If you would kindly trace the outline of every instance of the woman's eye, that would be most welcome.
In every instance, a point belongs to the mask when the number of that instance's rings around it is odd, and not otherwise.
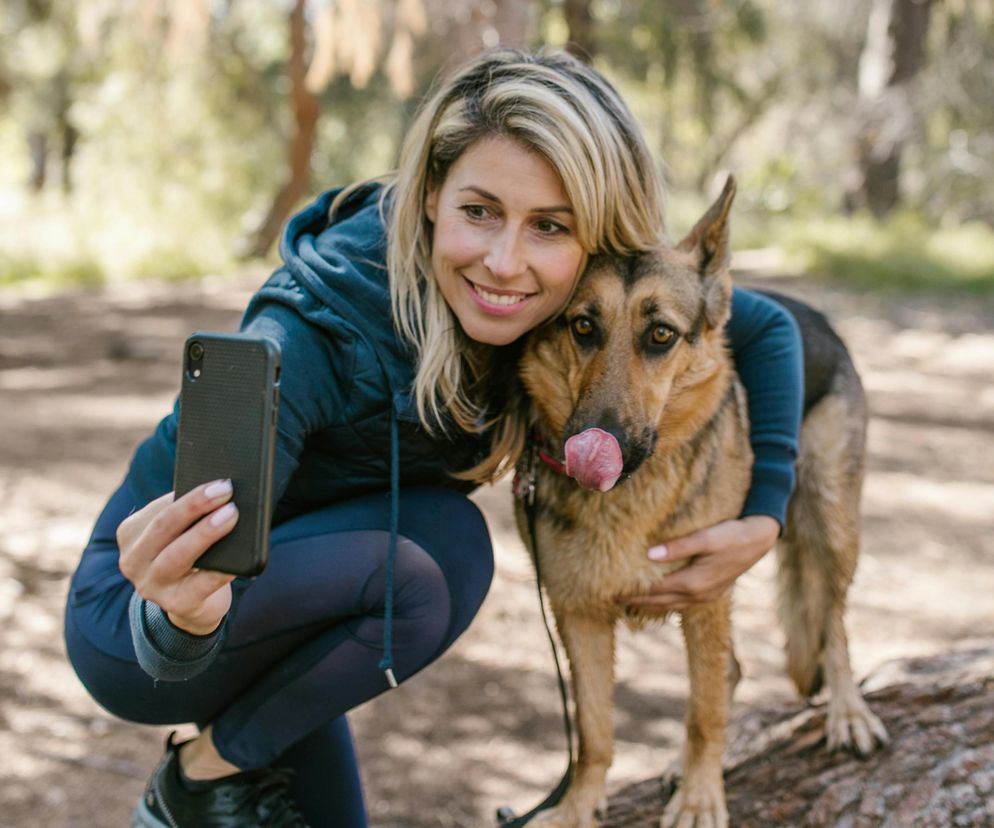
[[[471,204],[463,207],[462,209],[467,217],[474,220],[481,220],[487,218],[489,214],[487,208],[481,205]]]
[[[549,220],[542,220],[536,223],[536,227],[541,234],[546,235],[553,235],[568,232],[566,228],[557,222]]]
[[[653,330],[651,336],[653,344],[660,346],[667,346],[672,344],[676,336],[675,331],[668,327],[663,325],[658,325]]]
[[[581,337],[586,337],[593,333],[594,327],[592,322],[587,318],[583,317],[579,317],[573,321],[572,326],[574,333]]]

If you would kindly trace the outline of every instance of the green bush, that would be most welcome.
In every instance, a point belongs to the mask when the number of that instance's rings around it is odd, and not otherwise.
[[[994,292],[994,230],[978,221],[950,227],[929,227],[916,215],[903,213],[879,222],[867,216],[818,218],[779,223],[783,231],[772,241],[781,248],[791,261],[807,272],[822,274],[863,288],[888,290],[897,289],[951,289],[982,293]]]
[[[42,262],[32,256],[23,253],[14,255],[0,253],[0,286],[10,286],[31,283],[39,283],[58,288],[69,287],[96,287],[102,285],[106,279],[104,270],[97,261],[91,258],[73,258]]]

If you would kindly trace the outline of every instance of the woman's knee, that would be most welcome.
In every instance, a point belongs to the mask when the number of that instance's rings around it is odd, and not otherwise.
[[[494,569],[492,544],[484,517],[475,503],[465,496],[449,489],[426,489],[414,490],[402,505],[401,532],[422,548],[437,565],[444,578],[449,601],[448,622],[437,655],[446,649],[470,624],[482,605],[492,581]]]
[[[401,532],[423,548],[437,564],[445,578],[451,602],[452,630],[456,636],[466,628],[482,604],[492,581],[494,570],[492,543],[484,517],[478,506],[466,496],[448,489],[425,489],[418,492],[418,500],[411,504],[411,516],[406,519],[402,511]]]

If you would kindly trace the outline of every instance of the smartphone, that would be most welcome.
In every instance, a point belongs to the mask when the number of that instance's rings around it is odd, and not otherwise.
[[[218,479],[231,478],[234,501],[240,514],[234,530],[210,547],[197,561],[196,567],[252,577],[264,570],[268,557],[274,451],[279,398],[280,352],[277,344],[268,338],[228,333],[194,332],[184,345],[174,483],[177,498],[199,485]]]

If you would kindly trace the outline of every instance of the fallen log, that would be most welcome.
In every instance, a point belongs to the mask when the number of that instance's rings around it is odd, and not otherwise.
[[[864,697],[888,728],[891,743],[865,760],[846,753],[827,753],[824,743],[824,705],[787,705],[751,712],[730,726],[725,775],[730,824],[736,828],[767,828],[781,826],[849,828],[946,828],[950,826],[994,826],[994,644],[948,654],[889,663],[863,682]],[[665,805],[677,786],[672,773],[627,786],[611,797],[603,828],[656,828]]]

